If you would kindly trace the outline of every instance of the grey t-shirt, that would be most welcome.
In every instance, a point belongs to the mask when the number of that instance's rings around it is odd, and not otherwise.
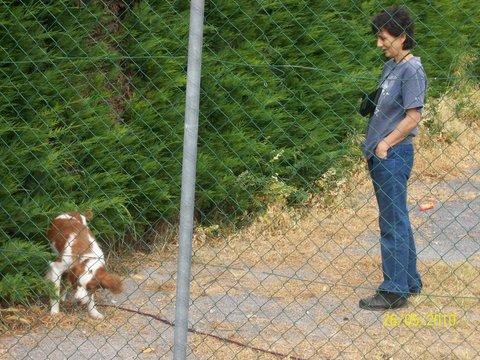
[[[363,152],[365,157],[369,158],[374,154],[375,149],[379,142],[392,132],[405,117],[407,109],[417,108],[420,112],[424,105],[425,95],[427,87],[427,78],[419,57],[414,57],[409,60],[404,60],[398,64],[392,59],[385,63],[380,81],[380,83],[388,76],[381,86],[382,90],[374,115],[369,120],[367,131],[366,138],[363,144]],[[418,134],[418,126],[401,142],[405,143],[411,142],[413,137]]]

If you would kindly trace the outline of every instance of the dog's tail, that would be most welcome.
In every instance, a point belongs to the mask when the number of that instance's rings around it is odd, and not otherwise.
[[[123,290],[123,286],[121,278],[118,275],[105,272],[103,272],[99,279],[100,285],[101,283],[102,288],[108,289],[110,291],[114,294],[118,294],[122,292]]]

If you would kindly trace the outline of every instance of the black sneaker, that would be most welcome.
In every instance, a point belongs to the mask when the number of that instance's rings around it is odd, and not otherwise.
[[[366,310],[383,310],[400,308],[406,305],[408,300],[404,297],[394,293],[382,291],[377,291],[377,293],[370,297],[363,299],[359,300],[359,307]]]

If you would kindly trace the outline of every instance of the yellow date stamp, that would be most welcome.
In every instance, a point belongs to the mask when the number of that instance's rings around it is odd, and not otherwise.
[[[440,312],[430,312],[423,314],[412,312],[399,314],[391,312],[386,312],[383,318],[383,325],[388,328],[398,327],[402,326],[414,328],[425,327],[442,327],[447,328],[457,326],[457,314],[453,312],[446,313]]]

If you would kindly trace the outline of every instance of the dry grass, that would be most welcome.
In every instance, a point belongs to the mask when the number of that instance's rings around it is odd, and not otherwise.
[[[113,328],[109,322],[100,322],[89,317],[84,309],[79,311],[79,307],[68,303],[62,303],[62,313],[52,317],[45,306],[33,306],[27,307],[23,306],[11,307],[0,310],[0,330],[3,335],[10,336],[17,336],[22,335],[39,327],[51,330],[57,328],[61,328],[67,330],[78,328],[86,330],[88,329],[98,331],[106,331]],[[108,319],[116,317],[117,310],[109,308],[101,311]]]

